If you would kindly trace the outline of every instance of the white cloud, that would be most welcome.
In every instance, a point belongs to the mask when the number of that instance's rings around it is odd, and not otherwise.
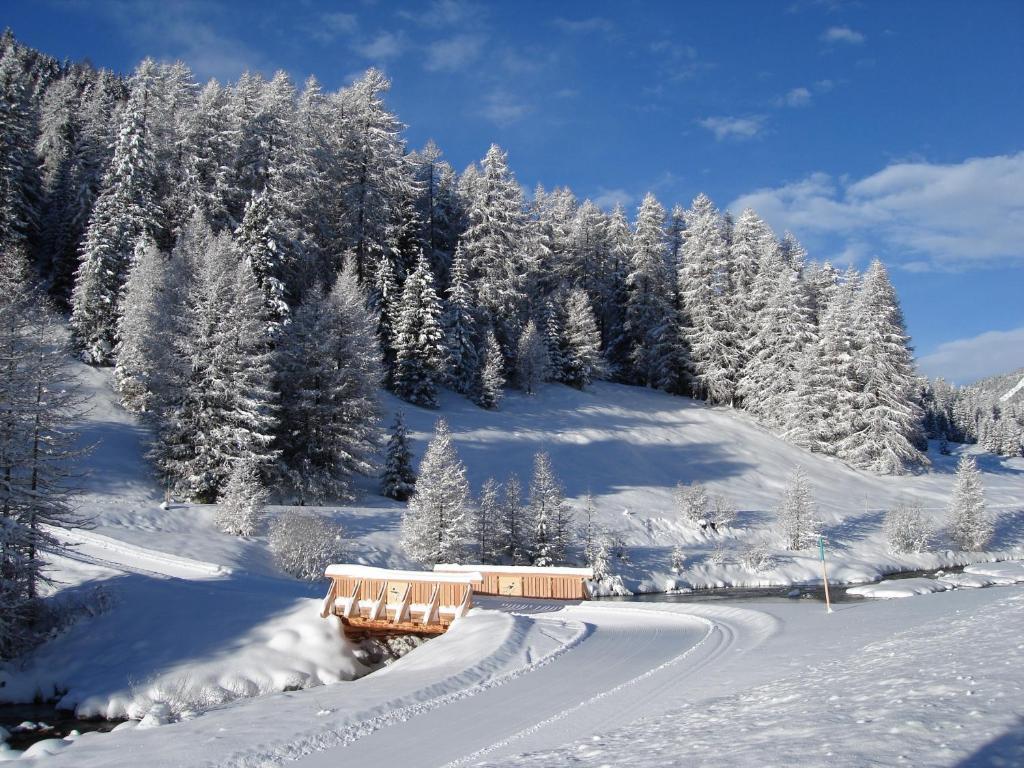
[[[752,139],[760,133],[763,127],[764,116],[755,115],[746,117],[713,116],[697,120],[698,124],[710,131],[715,135],[716,140],[721,141],[729,139],[742,140]]]
[[[397,15],[421,26],[433,28],[452,27],[460,27],[464,28],[479,21],[484,13],[481,7],[463,0],[435,0],[425,10],[416,12],[405,10],[400,10]]]
[[[864,34],[847,26],[833,26],[823,32],[820,39],[824,42],[829,43],[837,43],[862,44],[866,39]]]
[[[337,12],[329,12],[320,15],[315,22],[307,26],[307,30],[313,38],[325,43],[333,42],[338,36],[351,34],[357,28],[357,18],[354,14]]]
[[[989,376],[1005,373],[1024,367],[1024,327],[1006,331],[989,331],[971,338],[957,340],[941,344],[935,351],[918,359],[918,370],[930,377],[942,376],[948,380],[960,384],[968,384]]]
[[[805,87],[795,87],[777,100],[777,105],[795,108],[809,106],[812,100],[812,96],[810,90]]]
[[[404,49],[404,40],[400,35],[389,32],[382,32],[370,41],[358,47],[357,50],[365,57],[372,60],[384,60],[400,56]]]
[[[503,90],[495,90],[485,96],[485,106],[479,111],[483,117],[500,126],[505,126],[518,121],[532,110],[532,106],[523,102],[511,94]]]
[[[431,71],[455,71],[464,67],[478,57],[484,41],[482,36],[466,34],[431,43],[427,49],[427,54],[424,64],[425,68]]]
[[[898,265],[921,272],[922,268],[957,269],[970,265],[1024,261],[1024,151],[1015,155],[973,158],[957,164],[942,165],[923,162],[898,162],[860,180],[837,180],[825,173],[815,173],[799,181],[778,187],[757,190],[730,203],[729,209],[736,211],[752,206],[777,230],[791,229],[804,239],[818,235],[869,243]]]
[[[573,19],[557,18],[552,21],[552,25],[564,32],[575,34],[585,34],[595,32],[602,32],[606,33],[611,32],[614,28],[612,22],[607,19],[600,17],[592,17],[583,19]]]
[[[591,200],[594,204],[603,209],[609,210],[614,209],[616,205],[621,205],[626,209],[635,201],[636,197],[625,190],[620,188],[608,189],[599,186],[597,195]]]

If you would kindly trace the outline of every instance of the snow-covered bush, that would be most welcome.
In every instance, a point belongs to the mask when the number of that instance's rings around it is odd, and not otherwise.
[[[890,551],[897,554],[904,553],[918,553],[928,551],[932,538],[932,530],[922,511],[921,507],[915,504],[898,506],[886,513],[883,526],[886,538]]]
[[[684,571],[686,559],[684,550],[679,546],[674,546],[671,552],[671,561],[670,568],[673,573],[678,575]]]
[[[820,522],[816,519],[815,504],[806,473],[799,465],[793,471],[780,506],[777,512],[780,530],[787,548],[791,550],[799,550],[806,549],[814,545],[820,529]]]
[[[739,562],[746,569],[757,573],[761,573],[773,569],[776,565],[776,560],[765,541],[747,543],[739,552]]]
[[[284,512],[273,521],[270,528],[269,545],[276,564],[282,571],[299,579],[314,581],[323,577],[326,566],[342,559],[344,529],[317,515],[292,509]]]
[[[253,464],[246,462],[239,462],[232,471],[217,509],[216,522],[221,531],[229,534],[249,536],[255,533],[264,514],[267,493],[261,482],[258,472]]]
[[[696,523],[707,520],[708,498],[706,490],[704,486],[696,482],[688,486],[682,483],[678,484],[674,492],[674,498],[678,514],[684,518]]]
[[[711,500],[709,515],[708,520],[717,527],[723,527],[731,525],[736,519],[737,512],[735,507],[727,497],[721,496],[714,496]]]
[[[978,551],[984,549],[990,542],[993,535],[993,525],[985,510],[984,492],[976,462],[972,456],[963,456],[958,465],[953,495],[950,506],[950,537],[961,550]]]
[[[710,555],[709,559],[712,564],[720,566],[726,564],[729,558],[729,551],[722,542],[719,542]]]

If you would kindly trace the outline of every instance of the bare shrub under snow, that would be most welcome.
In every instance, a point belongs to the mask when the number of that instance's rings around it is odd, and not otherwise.
[[[677,512],[684,518],[696,524],[707,520],[708,496],[704,486],[696,482],[688,486],[682,483],[677,484],[674,495]]]
[[[757,573],[761,573],[773,569],[776,565],[776,560],[765,541],[748,543],[740,551],[738,557],[740,564],[746,569]]]
[[[314,581],[323,577],[326,565],[342,560],[344,529],[320,516],[292,509],[284,512],[275,519],[270,527],[269,546],[276,564],[282,571],[299,579]]]
[[[890,551],[896,554],[907,553],[918,553],[928,551],[932,542],[933,532],[931,527],[926,519],[920,506],[914,505],[899,505],[886,513],[883,526],[886,538]]]

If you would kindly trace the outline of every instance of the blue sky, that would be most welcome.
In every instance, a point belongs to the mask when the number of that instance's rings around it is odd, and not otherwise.
[[[143,55],[189,62],[198,76],[232,81],[244,70],[286,70],[299,82],[314,73],[327,89],[341,86],[368,66],[379,66],[394,79],[389,101],[406,125],[411,147],[434,138],[457,169],[482,156],[493,140],[504,146],[524,187],[564,185],[607,206],[621,201],[632,211],[648,189],[667,204],[686,203],[703,190],[723,209],[752,205],[779,231],[790,228],[815,258],[863,266],[876,254],[891,267],[924,372],[962,382],[1024,365],[1024,5],[1019,0],[860,2],[801,0],[777,2],[473,2],[462,0],[416,3],[368,2],[132,2],[126,0],[9,2],[0,17],[24,42],[54,54],[128,72]]]

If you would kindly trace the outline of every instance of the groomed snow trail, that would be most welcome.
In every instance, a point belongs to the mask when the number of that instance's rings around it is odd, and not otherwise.
[[[549,664],[501,684],[431,709],[401,724],[401,739],[389,728],[380,729],[344,747],[312,754],[294,764],[303,768],[323,768],[340,764],[372,764],[380,768],[391,766],[459,766],[489,757],[552,747],[565,742],[567,736],[597,733],[640,716],[655,702],[673,700],[686,678],[717,659],[737,642],[738,624],[668,611],[605,604],[570,606],[558,612],[530,612],[539,629],[547,622],[572,620],[584,622],[590,629],[584,638]]]

